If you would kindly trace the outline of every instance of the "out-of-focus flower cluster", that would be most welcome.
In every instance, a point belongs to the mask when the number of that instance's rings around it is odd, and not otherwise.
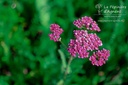
[[[80,19],[74,21],[73,23],[76,27],[81,28],[86,28],[86,30],[81,29],[72,31],[74,32],[75,39],[71,39],[68,45],[68,52],[72,55],[70,56],[74,57],[78,56],[78,58],[87,58],[89,57],[89,53],[92,52],[93,52],[92,56],[90,56],[89,60],[90,60],[92,64],[98,66],[103,66],[101,65],[105,64],[106,60],[108,60],[108,58],[110,55],[110,51],[105,49],[101,50],[99,50],[99,46],[102,46],[102,42],[99,37],[98,37],[96,33],[89,33],[88,30],[94,31],[98,31],[99,33],[100,29],[95,21],[90,17],[85,16]],[[55,24],[51,24],[50,29],[52,33],[50,34],[49,35],[50,39],[55,41],[55,42],[59,41],[60,37],[60,35],[63,31],[60,27],[59,25]]]
[[[50,40],[54,40],[55,42],[59,41],[60,37],[60,35],[63,31],[63,29],[61,29],[59,25],[55,24],[51,24],[50,29],[52,33],[50,35],[49,33]]]

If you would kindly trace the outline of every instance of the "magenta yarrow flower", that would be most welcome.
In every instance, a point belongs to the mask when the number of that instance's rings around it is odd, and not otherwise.
[[[98,50],[99,46],[102,46],[102,42],[98,36],[94,33],[95,34],[92,33],[87,35],[89,36],[86,38],[86,39],[89,45],[88,46],[88,50],[92,50],[90,51],[94,50]]]
[[[86,30],[98,31],[99,33],[100,29],[95,21],[90,17],[84,16],[86,17],[83,17],[80,19],[74,21],[73,23],[76,27],[80,28],[85,27],[88,29]]]
[[[96,34],[91,34],[93,33],[89,34],[88,33],[86,30],[74,30],[74,34],[75,38],[74,41],[72,38],[70,41],[69,45],[68,50],[71,55],[75,57],[77,53],[78,55],[78,57],[81,58],[87,58],[89,54],[88,50],[89,51],[98,50],[98,47],[102,45],[102,41],[100,39]]]
[[[100,51],[99,48],[99,46],[102,46],[102,42],[99,37],[98,37],[96,33],[88,33],[87,29],[88,30],[97,31],[98,31],[99,33],[100,29],[95,21],[90,17],[84,16],[86,17],[83,17],[80,19],[74,21],[73,24],[77,27],[79,28],[86,27],[87,30],[74,30],[73,32],[74,32],[75,39],[71,39],[69,43],[68,51],[71,55],[71,56],[75,57],[78,56],[78,58],[87,58],[89,54],[90,50],[91,52],[92,50],[93,54],[89,59],[92,63],[94,65],[99,66],[103,66],[101,65],[105,64],[106,61],[110,55],[110,52],[108,50],[104,49]]]
[[[88,59],[91,61],[92,65],[101,66],[104,64],[105,64],[106,60],[108,60],[108,58],[110,55],[110,51],[105,49],[101,50],[96,51],[98,52],[93,52],[93,55]]]
[[[86,51],[86,48],[79,44],[79,43],[76,38],[76,40],[71,39],[69,44],[68,51],[71,55],[71,56],[76,57],[77,53],[78,54],[78,58],[87,58],[89,53]]]
[[[50,40],[54,40],[55,42],[59,41],[60,37],[60,33],[61,35],[63,31],[63,29],[61,29],[59,25],[55,24],[51,24],[50,27],[50,29],[52,33],[50,35],[49,33]]]
[[[76,49],[76,44],[75,40],[71,39],[69,43],[68,51],[71,55],[75,57],[77,52]]]
[[[85,25],[88,30],[91,24],[92,22],[93,24],[93,19],[90,17],[84,16],[86,17],[82,17],[81,20],[84,25],[84,27]]]
[[[83,24],[84,23],[80,20],[82,19],[77,19],[79,20],[75,20],[73,23],[76,27],[81,28],[82,28]]]
[[[99,37],[98,37],[96,33],[88,33],[87,29],[88,30],[95,31],[100,31],[100,29],[95,21],[90,17],[85,16],[80,19],[74,21],[73,24],[77,27],[79,28],[86,27],[87,30],[75,30],[73,31],[74,33],[75,38],[70,40],[69,44],[68,45],[68,52],[69,52],[71,56],[75,57],[78,56],[78,58],[88,58],[90,50],[92,52],[93,52],[92,56],[90,56],[89,60],[90,60],[92,64],[98,66],[102,66],[107,61],[109,56],[110,56],[110,51],[105,49],[101,50],[99,50],[99,46],[102,46],[102,42]],[[50,34],[49,35],[50,39],[55,41],[56,42],[60,40],[60,36],[63,31],[63,29],[61,29],[59,25],[55,24],[51,24],[50,29],[52,33]]]

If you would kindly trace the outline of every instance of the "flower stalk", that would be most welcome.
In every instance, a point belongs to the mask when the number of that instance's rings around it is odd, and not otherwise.
[[[67,76],[70,72],[70,65],[73,59],[72,55],[69,59],[68,63],[66,67],[66,69],[64,75],[64,76],[63,80],[64,78],[64,82]]]

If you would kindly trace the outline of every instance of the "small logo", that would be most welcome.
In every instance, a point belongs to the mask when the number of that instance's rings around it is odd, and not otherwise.
[[[95,8],[100,9],[102,6],[102,4],[99,4],[95,5]]]
[[[96,6],[94,7],[98,9],[98,14],[101,15],[101,10],[102,12],[101,7],[102,9],[102,4],[101,4],[94,5]]]

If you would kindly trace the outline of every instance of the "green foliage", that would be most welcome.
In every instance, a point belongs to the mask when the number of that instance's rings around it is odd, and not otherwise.
[[[68,46],[69,39],[73,38],[73,30],[77,28],[71,23],[76,19],[82,16],[90,16],[99,23],[98,24],[102,31],[98,34],[103,42],[103,47],[109,49],[111,55],[108,60],[106,64],[101,67],[97,67],[92,65],[88,59],[80,59],[76,58],[72,61],[70,69],[70,73],[67,77],[66,82],[65,80],[65,85],[97,85],[101,84],[106,85],[116,85],[127,84],[128,74],[128,32],[127,28],[128,18],[128,10],[122,10],[127,14],[118,18],[119,19],[125,19],[125,22],[98,22],[99,19],[110,19],[112,18],[101,16],[96,16],[97,10],[94,6],[99,3],[106,5],[124,5],[128,7],[128,0],[101,0],[97,0],[99,1],[93,0],[0,0],[0,85],[53,85],[60,84],[64,81],[60,81],[63,77],[63,73],[67,64],[65,61],[69,61],[68,60],[70,56],[66,49],[58,43],[55,43],[49,39],[48,35],[49,33],[49,27],[51,23],[57,23],[64,29],[64,33],[62,35],[62,41]]]

